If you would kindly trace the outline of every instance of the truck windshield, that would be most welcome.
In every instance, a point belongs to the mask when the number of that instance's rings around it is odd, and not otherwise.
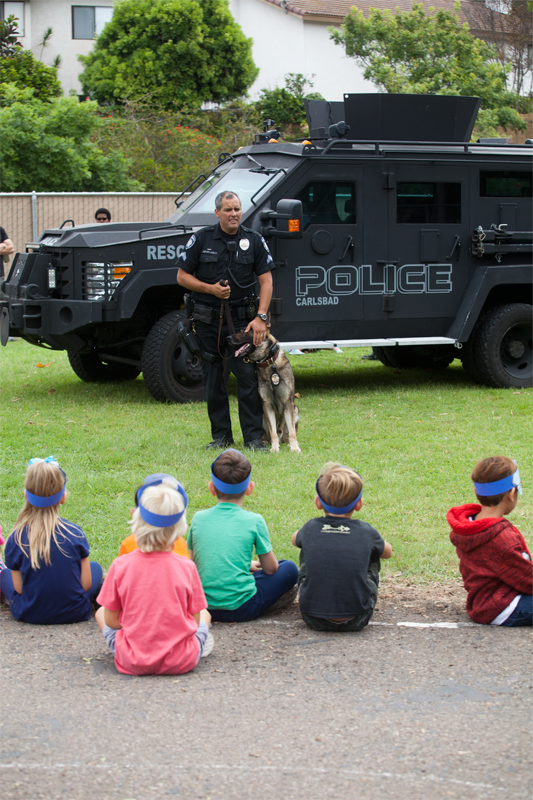
[[[247,169],[232,168],[213,172],[179,207],[178,212],[189,212],[201,214],[208,214],[213,213],[215,206],[215,198],[219,193],[227,191],[235,192],[240,197],[242,209],[244,213],[252,206],[251,198],[259,191],[258,198],[261,190],[268,182],[270,187],[277,182],[283,174],[281,170],[277,175],[270,170],[263,172]]]

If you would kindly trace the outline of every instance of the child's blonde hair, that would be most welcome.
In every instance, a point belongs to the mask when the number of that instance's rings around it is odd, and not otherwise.
[[[183,515],[174,525],[163,528],[157,528],[142,519],[139,507],[135,509],[130,524],[139,550],[143,552],[164,551],[180,536],[184,535],[187,529],[187,524],[184,500],[180,493],[167,484],[163,483],[153,486],[149,486],[142,492],[142,505],[151,513],[164,516],[169,516],[183,511]]]
[[[58,535],[68,533],[68,529],[61,520],[58,513],[59,501],[54,505],[46,508],[32,506],[26,498],[25,504],[18,516],[13,530],[11,534],[26,557],[30,557],[32,569],[39,569],[41,560],[47,565],[51,565],[50,548],[52,538],[59,549],[61,549]],[[64,474],[55,463],[40,461],[32,464],[28,467],[25,478],[25,489],[32,494],[42,497],[51,497],[60,492],[66,482]],[[29,555],[21,540],[22,533],[27,526]]]
[[[361,477],[353,469],[334,462],[327,462],[321,471],[320,475],[317,482],[317,492],[320,498],[328,505],[337,508],[341,508],[351,503],[359,494],[364,486]]]

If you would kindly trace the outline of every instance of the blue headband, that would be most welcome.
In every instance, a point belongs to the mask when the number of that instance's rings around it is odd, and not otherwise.
[[[211,465],[211,471],[212,481],[216,489],[225,494],[239,494],[245,491],[250,483],[251,475],[251,470],[247,478],[238,484],[233,484],[225,483],[216,476],[213,471],[213,467],[220,456],[227,452],[235,452],[242,456],[241,452],[233,448],[229,448],[219,455]]]
[[[58,467],[65,478],[65,482],[61,490],[57,493],[51,496],[45,496],[45,497],[33,494],[26,489],[26,499],[33,507],[46,508],[51,507],[57,504],[62,498],[66,489],[66,475],[52,455],[45,459],[35,458],[30,459],[28,466],[30,466],[35,463],[49,463]]]
[[[137,498],[140,515],[142,519],[150,525],[156,528],[164,528],[173,526],[179,521],[185,512],[188,504],[188,497],[184,489],[178,481],[168,476],[169,477],[160,478],[144,485],[140,487],[137,493]],[[145,489],[161,484],[166,483],[177,491],[182,497],[184,501],[184,509],[180,512],[169,515],[161,515],[151,512],[142,505],[141,501],[141,497]]]
[[[514,488],[518,488],[518,493],[522,496],[522,489],[520,479],[519,471],[517,467],[514,473],[500,480],[488,483],[480,483],[474,482],[475,493],[480,496],[493,496],[504,493]]]
[[[317,495],[321,503],[323,508],[327,513],[339,515],[345,514],[353,510],[361,498],[362,496],[362,489],[356,498],[347,505],[343,507],[336,507],[326,504],[320,496],[318,488],[318,479],[316,485],[316,489]]]

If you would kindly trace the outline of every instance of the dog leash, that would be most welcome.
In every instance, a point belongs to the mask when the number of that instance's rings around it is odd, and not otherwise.
[[[225,312],[229,331],[231,336],[235,334],[235,330],[231,314],[230,304],[228,299],[222,299],[220,306],[219,323],[217,343],[218,355],[224,360],[228,360],[233,357],[233,354],[227,357],[222,354],[220,350],[220,341],[224,312]],[[219,284],[224,285],[222,279]]]

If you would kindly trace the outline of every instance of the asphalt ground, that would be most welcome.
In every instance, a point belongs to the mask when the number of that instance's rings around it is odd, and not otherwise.
[[[250,624],[214,625],[215,649],[193,672],[183,676],[133,677],[119,674],[94,620],[76,625],[41,627],[15,622],[5,606],[0,607],[1,673],[0,797],[57,800],[150,800],[157,798],[203,798],[212,800],[356,798],[360,800],[531,799],[531,628],[506,629],[472,625],[464,611],[465,595],[461,585],[415,587],[383,583],[373,623],[360,633],[328,634],[311,631],[299,617],[297,604],[284,613],[266,615]]]

